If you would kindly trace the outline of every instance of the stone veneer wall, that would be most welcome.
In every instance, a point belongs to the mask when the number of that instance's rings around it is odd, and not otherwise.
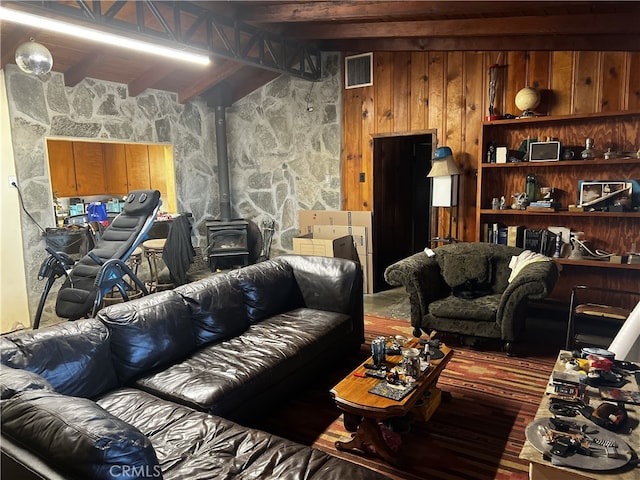
[[[284,75],[245,97],[227,109],[227,130],[231,185],[231,201],[237,215],[254,220],[262,228],[262,220],[276,220],[276,230],[270,256],[292,252],[293,244],[292,238],[300,233],[298,229],[298,211],[309,209],[341,209],[341,173],[342,79],[341,56],[337,54],[325,54],[323,58],[323,77],[321,82],[313,83]]]
[[[53,137],[148,143],[173,144],[178,211],[192,213],[199,233],[199,245],[205,248],[204,223],[207,218],[220,218],[214,119],[213,112],[200,97],[185,104],[177,104],[177,95],[151,89],[135,97],[129,97],[126,85],[87,79],[74,87],[65,87],[63,74],[53,72],[43,79],[22,73],[15,65],[7,65],[5,70],[16,172],[25,207],[43,228],[54,226],[53,201],[48,172],[45,137]],[[315,84],[283,75],[227,109],[228,123],[227,129],[229,158],[231,166],[231,203],[233,211],[240,217],[252,220],[261,228],[263,220],[276,220],[271,256],[290,251],[293,237],[297,234],[297,209],[340,209],[341,73],[339,54],[323,55],[323,80]],[[37,276],[40,265],[46,257],[43,238],[39,228],[21,212],[29,307],[33,319],[44,284]],[[307,105],[313,106],[313,112],[307,111]]]

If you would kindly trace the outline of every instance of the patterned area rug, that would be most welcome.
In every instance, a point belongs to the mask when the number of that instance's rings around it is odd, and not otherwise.
[[[281,408],[255,426],[296,441],[313,446],[331,454],[368,467],[395,479],[440,479],[444,480],[465,479],[479,479],[524,480],[528,478],[528,463],[517,458],[525,440],[524,428],[533,419],[555,360],[554,353],[540,353],[527,357],[510,357],[497,351],[481,351],[450,345],[456,353],[439,379],[438,386],[452,395],[451,401],[443,402],[428,423],[414,421],[409,432],[400,436],[402,442],[398,451],[399,467],[394,467],[372,456],[363,456],[335,450],[335,440],[347,440],[351,434],[344,429],[340,414],[327,391],[367,356],[370,340],[377,335],[411,335],[411,328],[406,320],[396,320],[369,315],[365,317],[366,341],[360,355],[346,362],[343,372],[333,372],[321,378],[294,400],[284,403]]]

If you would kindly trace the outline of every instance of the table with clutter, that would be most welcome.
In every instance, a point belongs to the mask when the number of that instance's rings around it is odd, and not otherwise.
[[[449,399],[449,392],[443,392],[436,386],[440,375],[454,355],[454,350],[434,338],[436,332],[432,331],[430,335],[420,339],[410,339],[401,335],[374,338],[371,343],[372,355],[332,388],[330,392],[338,408],[342,410],[345,429],[354,433],[349,440],[339,440],[335,442],[336,449],[358,454],[374,454],[394,465],[401,465],[400,432],[407,432],[413,419],[428,421],[443,399]]]
[[[640,480],[640,470],[637,453],[640,449],[640,434],[638,429],[640,417],[640,391],[638,383],[640,376],[640,364],[616,360],[611,352],[597,348],[585,348],[580,351],[560,351],[534,420],[527,425],[525,432],[527,440],[518,457],[529,461],[529,480],[576,480],[593,479]]]

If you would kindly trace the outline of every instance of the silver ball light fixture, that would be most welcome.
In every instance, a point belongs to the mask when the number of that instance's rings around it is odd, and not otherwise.
[[[24,72],[28,74],[34,74],[38,76],[47,74],[51,71],[53,64],[53,58],[49,50],[42,45],[32,40],[22,44],[16,49],[15,56],[15,60],[18,67]]]

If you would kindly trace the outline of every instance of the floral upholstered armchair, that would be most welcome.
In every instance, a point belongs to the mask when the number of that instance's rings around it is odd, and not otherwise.
[[[431,257],[422,251],[388,266],[384,274],[387,284],[394,286],[404,286],[409,295],[411,310],[411,320],[415,336],[420,336],[422,331],[428,332],[432,330],[456,334],[467,337],[493,338],[502,340],[506,351],[511,353],[514,342],[524,327],[528,300],[546,298],[551,292],[559,276],[558,266],[550,258],[514,247],[487,243],[455,243],[435,248]]]

